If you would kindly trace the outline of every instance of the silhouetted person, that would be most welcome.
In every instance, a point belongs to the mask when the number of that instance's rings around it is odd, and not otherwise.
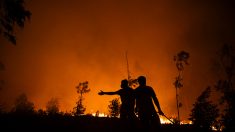
[[[160,105],[155,93],[152,87],[148,86],[146,86],[146,78],[143,76],[141,76],[137,78],[139,85],[135,90],[136,102],[136,111],[141,122],[144,128],[144,131],[148,131],[152,129],[157,129],[159,130],[161,126],[160,119],[158,115],[156,109],[155,111],[154,105],[155,104],[156,105],[158,109],[158,113],[161,115],[164,115],[160,107]],[[152,103],[154,100],[154,104]]]
[[[128,86],[128,81],[126,79],[121,81],[121,89],[117,91],[113,92],[105,92],[101,91],[97,94],[102,95],[120,95],[121,99],[120,118],[122,119],[129,120],[133,121],[134,119],[135,121],[136,116],[134,112],[135,98],[134,94],[134,90]]]

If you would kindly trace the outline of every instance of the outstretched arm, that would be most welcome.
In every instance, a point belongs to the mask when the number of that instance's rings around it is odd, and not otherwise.
[[[164,115],[164,114],[161,109],[159,102],[156,96],[153,96],[153,98],[154,102],[158,109],[158,111],[160,115]]]
[[[115,95],[119,93],[115,92],[103,92],[102,90],[97,94],[102,95]]]

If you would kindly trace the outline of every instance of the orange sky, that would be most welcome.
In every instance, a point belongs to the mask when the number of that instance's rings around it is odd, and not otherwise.
[[[109,101],[118,96],[101,96],[97,95],[99,90],[110,91],[115,91],[119,89],[120,81],[127,77],[125,55],[127,50],[131,75],[134,78],[140,75],[146,75],[147,79],[147,83],[153,87],[157,95],[163,110],[166,115],[176,115],[175,90],[173,84],[177,71],[173,61],[173,56],[178,52],[182,50],[188,51],[191,55],[189,60],[190,65],[185,68],[184,79],[184,86],[180,91],[180,99],[183,104],[181,112],[183,118],[187,119],[193,104],[196,98],[208,85],[212,85],[214,79],[211,69],[211,62],[217,51],[222,44],[226,42],[234,42],[234,20],[234,12],[229,3],[214,0],[191,2],[184,0],[180,0],[176,2],[161,0],[53,0],[26,1],[27,8],[32,12],[32,17],[30,21],[26,23],[25,28],[17,30],[17,46],[14,46],[2,38],[0,46],[0,59],[6,66],[6,71],[0,71],[1,77],[5,80],[4,89],[1,90],[2,102],[13,100],[16,96],[23,92],[27,94],[30,100],[35,103],[36,108],[44,108],[47,101],[53,97],[59,99],[61,111],[70,111],[75,105],[77,95],[75,87],[79,82],[88,81],[91,92],[85,95],[84,103],[88,112],[94,112],[98,110],[101,112],[107,112],[107,108]]]

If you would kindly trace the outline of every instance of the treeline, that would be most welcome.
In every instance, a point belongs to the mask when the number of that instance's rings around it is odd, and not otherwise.
[[[71,112],[65,112],[65,113],[59,110],[59,100],[56,98],[51,98],[46,104],[46,108],[45,110],[41,109],[36,110],[33,102],[29,101],[27,95],[24,93],[19,95],[15,100],[13,106],[10,111],[8,111],[4,110],[4,105],[1,105],[0,109],[0,113],[1,115],[6,114],[22,115],[35,115],[33,114],[48,115],[69,114],[77,116],[82,115],[83,115],[86,109],[84,105],[83,104],[84,97],[84,93],[86,93],[90,91],[90,90],[88,87],[88,81],[84,81],[86,82],[82,82],[77,86],[76,87],[78,95],[78,100],[75,105],[75,106]]]
[[[41,109],[36,110],[33,102],[29,101],[26,94],[20,94],[16,99],[11,110],[9,111],[5,111],[1,108],[0,117],[0,130],[13,131],[49,131],[47,130],[56,131],[102,131],[106,132],[110,131],[118,132],[125,128],[125,131],[129,126],[124,127],[120,127],[120,122],[119,118],[98,117],[98,115],[94,116],[91,114],[84,114],[85,108],[82,103],[83,97],[79,96],[76,105],[72,111],[68,112],[63,112],[59,110],[59,104],[58,99],[52,98],[47,102],[45,110]],[[87,91],[88,87],[88,82],[86,81],[80,84],[76,87],[81,96],[81,92]]]
[[[221,49],[217,52],[217,55],[215,60],[213,64],[214,67],[216,67],[214,72],[212,73],[219,73],[219,78],[216,82],[216,83],[208,86],[201,94],[193,105],[189,119],[192,121],[194,126],[208,130],[210,130],[214,127],[215,128],[219,131],[231,132],[235,130],[235,75],[235,50],[233,46],[234,45],[224,44]],[[212,91],[214,91],[220,96],[218,101],[211,101],[210,96]]]

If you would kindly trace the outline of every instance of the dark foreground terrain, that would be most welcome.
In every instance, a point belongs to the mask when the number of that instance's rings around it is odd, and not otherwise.
[[[84,116],[75,117],[73,116],[36,116],[8,115],[4,115],[6,116],[1,116],[0,121],[0,131],[3,132],[13,131],[26,132],[24,131],[31,132],[49,132],[47,131],[54,132],[58,131],[73,132],[133,132],[146,131],[141,129],[141,125],[137,122],[134,126],[132,126],[128,123],[122,122],[117,118],[100,117]],[[190,125],[185,125],[177,126],[170,124],[163,124],[162,127],[162,131],[165,132],[194,132],[201,131],[195,129]]]

